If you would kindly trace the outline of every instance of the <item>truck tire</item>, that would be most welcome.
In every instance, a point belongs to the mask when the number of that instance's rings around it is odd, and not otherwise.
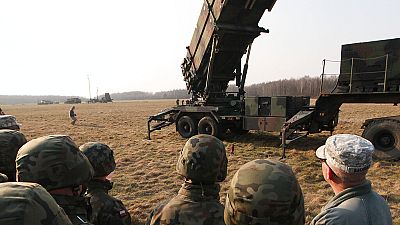
[[[217,123],[213,118],[206,116],[201,119],[198,124],[198,133],[201,134],[208,134],[217,137],[219,137],[220,131],[219,127]]]
[[[379,121],[375,121],[370,123],[364,130],[362,136],[363,137],[371,141],[374,146],[375,146],[374,157],[378,159],[391,160],[400,158],[400,122],[392,120],[381,120]]]
[[[197,134],[197,129],[196,124],[192,118],[188,116],[182,116],[178,121],[176,125],[177,130],[180,135],[184,138],[189,138],[196,134]]]

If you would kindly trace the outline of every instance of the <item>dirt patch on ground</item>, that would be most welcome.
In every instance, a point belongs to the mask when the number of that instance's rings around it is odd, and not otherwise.
[[[170,198],[175,195],[180,187],[182,180],[175,171],[175,165],[178,154],[186,140],[180,137],[172,126],[153,133],[152,140],[147,140],[147,117],[175,104],[175,101],[131,101],[102,104],[76,104],[76,110],[78,121],[74,127],[69,123],[68,112],[71,105],[25,105],[1,106],[6,113],[15,115],[22,126],[22,131],[26,136],[28,140],[50,134],[69,134],[78,145],[91,141],[99,141],[107,144],[114,150],[117,163],[117,168],[113,175],[114,186],[112,194],[121,199],[134,217],[138,218],[139,222],[143,223],[152,209],[161,202]],[[329,133],[324,133],[317,135],[311,135],[305,139],[299,141],[289,148],[286,163],[292,166],[297,176],[305,196],[306,216],[307,224],[317,214],[322,206],[332,197],[333,193],[321,175],[320,164],[314,155],[315,148],[323,144]],[[234,154],[229,154],[229,174],[226,180],[222,182],[221,201],[223,202],[230,181],[234,173],[240,166],[249,161],[258,158],[280,158],[280,142],[278,134],[252,132],[244,136],[234,137],[224,141],[228,150],[234,145]],[[394,224],[400,224],[400,162],[392,162],[376,161],[368,175],[376,191],[388,200],[394,220]],[[390,105],[358,104],[347,104],[342,106],[338,127],[334,133],[343,133],[362,134],[361,125],[366,118],[394,115],[400,115],[400,107],[394,107]]]

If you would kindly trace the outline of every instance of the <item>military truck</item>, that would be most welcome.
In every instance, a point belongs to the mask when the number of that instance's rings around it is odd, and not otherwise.
[[[283,159],[285,155],[285,148],[292,142],[313,133],[328,131],[332,133],[338,122],[340,106],[344,103],[388,103],[397,104],[400,100],[399,83],[400,79],[399,58],[399,39],[386,40],[374,42],[343,45],[342,50],[342,59],[337,86],[329,93],[321,93],[315,104],[310,107],[310,98],[306,96],[285,96],[245,97],[245,84],[252,44],[255,39],[263,33],[268,33],[268,30],[257,25],[266,10],[271,11],[276,0],[245,1],[235,0],[226,1],[221,0],[205,0],[190,44],[187,48],[187,54],[181,66],[184,81],[191,98],[187,103],[166,109],[148,118],[148,139],[152,132],[175,123],[177,132],[183,137],[187,138],[198,133],[205,133],[220,137],[227,132],[242,134],[250,130],[267,131],[278,131],[282,134]],[[365,129],[363,136],[371,140],[377,149],[375,156],[381,158],[390,159],[400,157],[400,146],[399,117],[389,117],[387,118],[376,118],[365,121],[364,125]],[[231,80],[235,82],[236,91],[230,92],[226,91]],[[323,71],[321,89],[323,85],[324,72]],[[242,66],[242,57],[246,55],[244,61]]]
[[[63,103],[66,104],[79,104],[83,101],[79,98],[75,97],[71,98],[69,98]]]
[[[186,104],[182,104],[165,110],[156,115],[150,117],[148,121],[148,134],[150,139],[150,133],[172,124],[176,124],[176,129],[181,136],[186,138],[199,133],[205,133],[217,136],[223,136],[227,132],[243,134],[250,130],[273,131],[280,131],[284,123],[299,111],[310,105],[310,98],[302,96],[287,96],[245,97],[244,87],[248,68],[252,44],[255,38],[270,31],[257,25],[266,10],[271,12],[276,0],[243,1],[237,0],[226,1],[220,0],[205,0],[190,44],[187,48],[187,54],[181,65],[182,74],[188,91],[191,95],[191,99]],[[228,83],[235,80],[235,91],[227,91]],[[241,59],[246,55],[243,66]],[[151,122],[156,122],[155,126]]]
[[[396,106],[400,101],[400,38],[350,44],[343,45],[341,51],[340,72],[336,87],[329,93],[322,93],[316,101],[315,105],[299,112],[285,123],[282,129],[282,145],[284,146],[294,140],[289,136],[293,133],[302,130],[307,134],[314,133],[318,133],[325,130],[332,131],[338,123],[338,119],[340,106],[344,103],[371,103],[392,104]],[[362,126],[364,129],[362,136],[370,140],[376,148],[375,157],[382,159],[395,159],[400,158],[400,116],[390,116],[392,117],[374,118],[366,120]],[[323,79],[325,75],[325,64],[330,61],[324,60],[323,65],[322,81],[321,88],[323,85]]]

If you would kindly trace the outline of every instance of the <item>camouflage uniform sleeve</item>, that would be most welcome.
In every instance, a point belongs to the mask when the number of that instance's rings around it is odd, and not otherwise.
[[[100,197],[91,197],[90,202],[92,209],[92,213],[91,222],[95,225],[110,225],[108,224],[117,225],[131,225],[131,217],[128,210],[125,207],[121,201],[110,196],[104,196]]]

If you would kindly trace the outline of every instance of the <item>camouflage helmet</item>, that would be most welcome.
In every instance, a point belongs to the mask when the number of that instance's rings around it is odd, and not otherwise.
[[[31,140],[22,147],[18,152],[16,160],[17,172],[17,181],[35,182],[40,184],[48,190],[57,189],[67,187],[75,187],[87,182],[93,177],[94,171],[87,158],[79,149],[69,136],[61,135],[50,135]]]
[[[293,225],[304,224],[305,220],[304,213],[304,201],[302,192],[295,176],[290,167],[278,161],[257,159],[247,163],[238,170],[232,179],[230,187],[226,199],[224,217],[226,225],[255,225],[259,224],[280,225],[284,224]]]
[[[196,183],[211,183],[223,181],[227,175],[227,159],[224,145],[222,141],[213,136],[205,134],[200,134],[192,137],[187,141],[180,154],[176,167],[178,173],[188,179]]]
[[[2,173],[0,173],[0,183],[7,182],[8,180],[8,176]]]
[[[5,129],[0,131],[0,171],[8,176],[9,181],[15,181],[15,176],[16,168],[15,161],[17,153],[20,147],[26,143],[27,141],[25,137],[21,132],[14,130]]]
[[[64,211],[56,202],[46,190],[38,184],[22,182],[9,182],[0,184],[0,209],[0,224],[15,225],[72,225],[71,221],[68,218]]]
[[[22,124],[17,123],[15,116],[9,115],[0,115],[0,129],[8,129],[19,130],[21,125]]]
[[[102,177],[107,175],[114,171],[116,167],[116,165],[113,154],[113,151],[105,144],[97,142],[89,142],[80,146],[79,148],[85,155],[89,160],[94,170],[94,177]]]

